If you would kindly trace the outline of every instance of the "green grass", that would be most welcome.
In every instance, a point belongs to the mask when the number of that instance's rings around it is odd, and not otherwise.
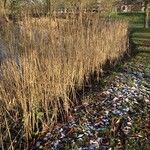
[[[141,46],[141,45],[145,47],[150,47],[150,29],[144,30],[146,29],[142,28],[139,30],[135,30],[137,29],[133,28],[133,32],[131,38],[132,36],[132,40],[136,45],[137,47]]]
[[[119,16],[125,19],[126,19],[131,23],[136,23],[140,24],[144,22],[144,13],[138,12],[140,13],[118,13]]]
[[[150,39],[146,39],[142,37],[140,38],[132,38],[132,39],[135,45],[136,44],[138,48],[138,46],[149,47],[150,45]]]
[[[136,27],[135,26],[139,28],[143,27],[144,23],[144,13],[139,12],[137,13],[123,13],[111,14],[111,18],[112,17],[116,19],[119,19],[124,20],[128,22],[130,23],[128,24],[132,27]]]
[[[119,19],[126,19],[129,23],[131,31],[131,37],[130,35],[132,42],[130,42],[135,44],[133,51],[137,54],[133,56],[129,62],[127,62],[130,66],[132,68],[142,69],[145,75],[146,78],[147,76],[147,85],[150,81],[150,40],[150,28],[146,29],[144,27],[144,13],[120,13],[115,16],[116,17]],[[134,139],[135,140],[130,139],[126,144],[127,145],[126,149],[129,150],[139,150],[137,149],[149,150],[150,148],[150,139],[145,137],[148,136],[148,133],[146,133],[141,129],[142,125],[146,124],[145,119],[142,120],[144,121],[141,121],[142,119],[137,119],[137,121],[135,121],[132,128],[133,130],[136,128],[144,135],[143,138],[140,138],[136,140]],[[144,112],[145,118],[148,118],[149,116],[149,112]],[[139,115],[137,118],[141,116],[143,117],[143,115],[139,114]]]
[[[141,37],[143,36],[139,37],[132,37],[133,41],[138,41],[145,42],[149,42],[150,39],[149,38]]]
[[[149,51],[150,51],[150,47],[139,46],[138,49],[140,51],[146,51],[144,52]]]
[[[135,43],[137,47],[141,46],[145,47],[149,47],[150,45],[150,28],[146,29],[144,27],[144,13],[140,12],[136,12],[132,13],[119,13],[115,15],[111,15],[115,18],[116,18],[128,21],[129,23],[129,24],[131,31],[131,41],[132,39],[133,43]],[[150,25],[150,22],[149,23]]]
[[[148,32],[143,33],[145,32],[136,32],[132,34],[132,37],[136,38],[145,39],[150,39],[150,33]]]

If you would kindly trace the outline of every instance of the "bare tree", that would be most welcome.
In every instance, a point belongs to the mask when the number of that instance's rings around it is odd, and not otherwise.
[[[145,28],[149,28],[149,24],[150,12],[150,0],[124,0],[125,2],[129,4],[133,4],[133,5],[138,2],[143,2],[144,4],[145,9],[144,22],[144,26]]]
[[[150,8],[150,0],[146,0],[144,1],[145,9],[145,15],[144,26],[145,28],[149,28],[149,23],[150,11],[149,12]]]
[[[47,7],[46,5],[47,9],[47,14],[50,15],[51,15],[52,8],[51,4],[52,6],[51,0],[46,0],[46,3]]]

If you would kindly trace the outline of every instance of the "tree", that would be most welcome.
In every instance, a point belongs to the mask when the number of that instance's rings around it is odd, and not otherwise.
[[[138,2],[143,2],[144,4],[145,10],[144,14],[145,12],[144,17],[144,27],[147,28],[149,27],[149,23],[150,13],[150,0],[123,0],[128,4],[133,4],[133,5]]]
[[[51,1],[52,0],[46,0],[46,5],[47,9],[45,10],[47,10],[47,14],[51,15],[51,14],[52,9],[51,11],[52,7],[51,4],[52,6]]]
[[[149,16],[150,12],[149,9],[150,11],[150,0],[146,0],[144,1],[145,11],[145,15],[144,26],[145,28],[149,28],[149,20],[150,14]]]

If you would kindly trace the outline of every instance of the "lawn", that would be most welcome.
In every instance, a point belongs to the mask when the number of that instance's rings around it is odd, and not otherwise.
[[[149,46],[150,48],[150,28],[145,29],[144,26],[144,13],[140,12],[135,12],[133,13],[119,13],[116,15],[111,15],[115,18],[116,18],[128,21],[129,23],[129,24],[131,31],[131,39],[136,45],[138,49],[139,45],[141,50],[141,46],[148,48]],[[150,24],[150,21],[149,22]]]

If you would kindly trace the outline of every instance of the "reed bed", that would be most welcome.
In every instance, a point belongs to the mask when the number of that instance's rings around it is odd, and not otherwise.
[[[66,19],[48,18],[49,17],[41,18],[26,18],[14,25],[9,24],[3,27],[3,36],[1,36],[5,41],[5,46],[7,50],[7,57],[1,61],[0,72],[0,104],[1,102],[0,111],[0,121],[4,123],[1,124],[1,143],[8,143],[6,148],[15,149],[16,141],[17,140],[27,144],[33,133],[43,130],[45,125],[50,125],[57,121],[59,115],[64,116],[69,113],[70,109],[79,102],[75,98],[76,90],[84,87],[85,81],[88,81],[90,75],[96,72],[98,77],[100,71],[108,60],[111,62],[119,58],[125,53],[128,48],[128,24],[122,21],[116,21],[106,18],[101,18],[98,16],[94,16],[89,15],[85,17],[81,14],[78,18],[73,16]],[[70,94],[74,95],[74,97],[70,98]]]

